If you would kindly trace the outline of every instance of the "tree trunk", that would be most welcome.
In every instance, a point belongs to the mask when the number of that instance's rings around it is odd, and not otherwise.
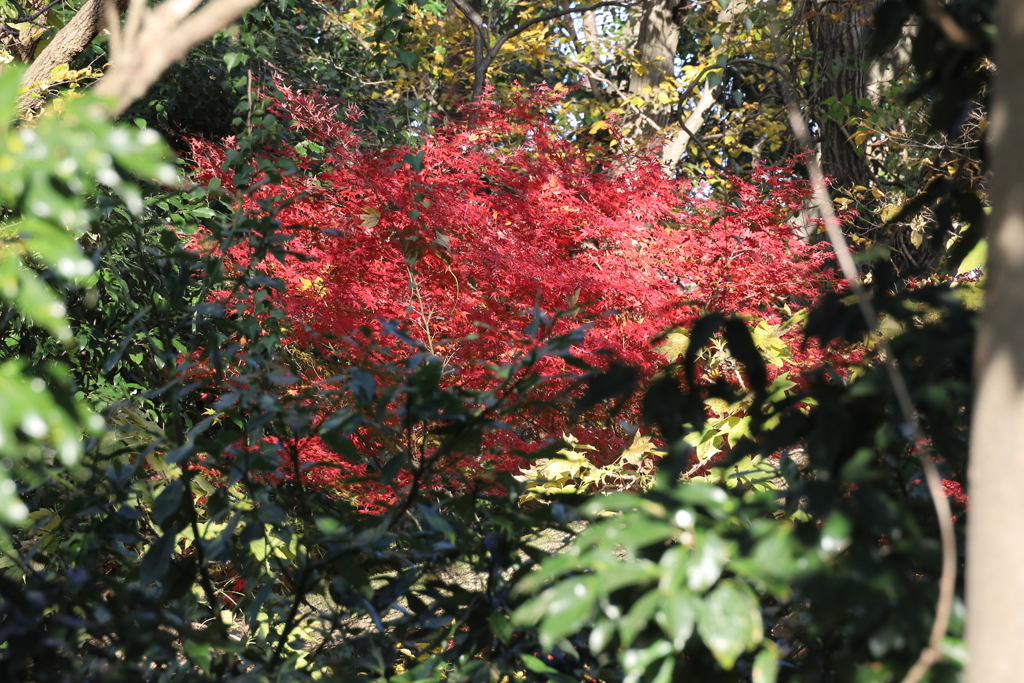
[[[814,50],[818,78],[809,101],[822,102],[833,97],[840,102],[849,95],[849,114],[855,115],[860,112],[858,101],[869,97],[867,70],[860,67],[868,57],[869,21],[874,12],[876,2],[852,4],[847,0],[811,0],[810,9],[817,13],[808,20],[811,43]],[[821,162],[825,174],[831,176],[839,189],[849,189],[855,186],[869,186],[872,176],[865,158],[849,138],[853,131],[848,130],[844,122],[825,116],[820,134]]]
[[[631,72],[628,93],[643,98],[644,104],[635,108],[631,129],[631,137],[636,140],[648,139],[671,122],[675,103],[658,104],[656,97],[660,84],[669,76],[674,75],[674,65],[679,38],[679,28],[673,20],[673,10],[677,4],[677,0],[643,0],[636,52],[640,67]]]
[[[1000,28],[989,148],[993,163],[992,206],[985,308],[979,325],[976,364],[977,385],[971,433],[969,477],[970,506],[968,531],[966,593],[968,612],[966,637],[970,656],[966,674],[967,683],[1018,683],[1024,671],[1024,502],[1020,484],[1024,479],[1024,260],[1024,166],[1019,158],[1024,140],[1024,0],[1000,0],[997,24]]]
[[[43,11],[49,0],[30,0],[22,4],[27,20],[27,27],[13,33],[4,32],[0,40],[15,59],[24,63],[30,62],[34,56],[36,48],[46,29],[48,11]],[[12,28],[13,19],[6,22],[6,28]]]
[[[128,0],[89,0],[61,30],[32,63],[23,77],[22,84],[29,93],[33,90],[33,84],[46,83],[54,67],[63,64],[68,64],[78,56],[107,25],[105,6],[107,2],[113,2],[118,16],[127,9]],[[38,109],[45,103],[45,99],[23,97],[19,104],[19,114],[25,116]]]

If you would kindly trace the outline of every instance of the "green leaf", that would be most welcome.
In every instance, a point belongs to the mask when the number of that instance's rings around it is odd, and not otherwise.
[[[520,657],[522,662],[527,669],[535,673],[547,674],[550,673],[557,673],[559,672],[546,664],[541,660],[535,656],[523,653]]]
[[[43,328],[66,345],[73,345],[74,338],[66,317],[66,307],[61,299],[31,271],[15,266],[18,286],[14,299],[19,309],[23,313],[35,324]],[[4,260],[9,264],[14,262],[9,257]]]
[[[756,598],[747,586],[732,580],[723,580],[704,600],[700,606],[697,625],[698,632],[705,644],[724,669],[731,670],[739,655],[762,640],[763,634],[760,609]]]
[[[498,612],[495,612],[488,616],[487,620],[494,634],[502,644],[507,644],[511,642],[512,634],[512,628],[508,617]]]
[[[642,649],[627,649],[621,656],[622,663],[627,673],[627,681],[634,681],[640,678],[652,664],[669,656],[672,652],[672,645],[663,639],[658,639],[649,647]],[[657,677],[659,681],[664,678],[665,667],[663,666]],[[667,672],[671,675],[671,667]]]
[[[836,556],[847,548],[851,543],[852,526],[850,521],[842,512],[837,510],[831,514],[821,529],[820,548],[831,556]]]
[[[693,558],[686,566],[687,586],[691,591],[703,592],[713,586],[721,574],[723,568],[729,557],[729,545],[717,535],[710,531],[699,529],[696,533],[696,545]]]
[[[700,602],[697,597],[687,591],[679,591],[663,600],[661,608],[655,616],[657,623],[671,640],[673,648],[677,651],[681,651],[694,631]]]
[[[593,653],[597,654],[603,652],[610,643],[614,635],[616,629],[615,622],[608,618],[602,616],[591,631],[589,638],[589,646]]]
[[[973,248],[968,253],[960,264],[957,269],[957,274],[962,275],[971,271],[977,268],[984,268],[987,261],[988,244],[986,238],[981,238]]]
[[[555,642],[566,635],[579,631],[591,618],[595,610],[598,593],[596,586],[599,577],[588,576],[571,578],[544,592],[540,598],[547,604],[546,615],[539,626],[540,643],[546,649],[551,649]]]
[[[425,152],[422,151],[417,153],[406,153],[403,158],[403,162],[409,164],[413,171],[417,172],[421,172],[423,168],[424,158]]]
[[[91,275],[94,269],[91,261],[85,257],[71,233],[66,229],[28,215],[17,227],[19,236],[30,255],[41,257],[42,262],[52,267],[63,277],[73,281]]]
[[[9,130],[10,122],[17,120],[15,112],[21,87],[21,78],[25,70],[23,66],[11,65],[5,67],[0,75],[0,135],[6,137]]]
[[[240,64],[245,63],[248,59],[248,55],[239,53],[230,52],[223,54],[223,60],[229,73],[234,70],[234,68]]]
[[[532,672],[543,675],[557,683],[576,683],[576,679],[564,674],[549,666],[535,656],[523,653],[520,658],[525,667]]]
[[[626,615],[619,620],[618,629],[623,647],[630,647],[638,635],[645,629],[652,618],[662,597],[658,590],[651,590],[635,602]]]
[[[773,642],[768,641],[763,649],[759,652],[754,661],[752,673],[752,683],[776,683],[779,669],[778,654],[777,648]]]
[[[176,546],[177,528],[171,528],[151,544],[142,560],[140,568],[140,581],[144,586],[162,579],[166,575],[170,565],[171,558]]]
[[[677,537],[679,533],[677,529],[666,521],[654,520],[645,515],[636,513],[625,515],[618,519],[609,520],[599,527],[601,534],[601,542],[605,545],[621,546],[629,551],[635,551]]]
[[[202,669],[209,673],[212,661],[212,654],[210,645],[208,643],[191,640],[186,640],[183,646],[186,653],[191,660]]]
[[[183,499],[184,489],[184,484],[180,479],[172,482],[158,495],[153,504],[152,512],[152,516],[157,525],[163,527],[165,521],[174,515],[179,509]]]

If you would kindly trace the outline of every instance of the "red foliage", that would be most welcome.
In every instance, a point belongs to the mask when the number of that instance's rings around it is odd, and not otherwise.
[[[970,500],[967,495],[963,490],[961,483],[950,479],[944,479],[942,482],[942,487],[947,497],[952,499],[957,504],[962,506],[966,509]]]
[[[379,329],[378,319],[400,320],[466,384],[484,380],[479,361],[505,362],[528,341],[524,331],[537,311],[572,310],[552,332],[590,325],[579,355],[600,365],[610,354],[649,373],[662,362],[650,340],[668,326],[689,323],[703,311],[725,311],[777,323],[836,284],[827,247],[808,244],[791,221],[808,196],[809,186],[785,168],[760,168],[747,178],[728,178],[734,193],[729,202],[713,199],[707,186],[668,179],[654,158],[590,153],[556,133],[539,113],[545,101],[526,98],[511,106],[479,105],[463,123],[424,134],[417,148],[375,148],[320,97],[285,90],[276,113],[296,131],[325,149],[316,160],[287,147],[266,154],[291,157],[302,172],[264,185],[246,199],[248,210],[259,212],[257,201],[280,198],[280,220],[293,238],[288,248],[308,256],[271,267],[289,286],[279,302],[293,331],[287,344],[323,347],[364,325]],[[200,182],[217,177],[230,190],[233,178],[221,168],[233,142],[192,141],[192,154]],[[594,424],[574,429],[581,441],[613,448],[622,438]],[[798,367],[816,362],[817,351],[801,349],[797,329],[788,334]],[[563,417],[533,418],[540,437],[558,435]],[[321,447],[304,448],[303,460],[338,459]],[[336,468],[310,477],[328,483]],[[518,463],[499,459],[498,466],[511,467]]]

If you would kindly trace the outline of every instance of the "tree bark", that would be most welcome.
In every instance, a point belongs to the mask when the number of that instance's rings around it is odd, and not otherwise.
[[[668,77],[673,75],[680,31],[672,16],[677,0],[643,0],[636,52],[640,67],[632,70],[628,90],[629,94],[644,98],[644,104],[636,108],[632,124],[632,138],[639,140],[650,138],[671,122],[675,103],[658,104],[655,97],[659,87]]]
[[[55,65],[68,64],[83,51],[101,31],[108,27],[106,18],[105,5],[108,1],[114,4],[118,15],[124,12],[128,4],[128,0],[89,0],[60,31],[28,68],[22,80],[23,87],[30,90],[34,84],[47,82]],[[42,107],[45,102],[44,98],[35,98],[23,97],[19,104],[19,114],[24,116]]]
[[[122,114],[131,104],[144,95],[169,66],[185,58],[192,46],[209,39],[240,17],[260,0],[212,0],[202,5],[202,0],[168,0],[152,8],[146,9],[145,0],[135,0],[123,28],[113,28],[111,39],[111,64],[95,87],[95,93],[114,99],[110,112],[115,116]]]
[[[967,683],[1018,683],[1024,671],[1024,515],[1024,496],[1020,490],[1024,475],[1024,261],[1024,166],[1019,158],[1024,138],[1024,0],[1002,0],[999,4],[994,100],[989,148],[993,163],[992,200],[985,305],[978,329],[976,365],[977,386],[971,432],[969,478],[970,506],[968,529],[966,595],[968,611],[966,636],[970,656],[966,674]]]
[[[48,0],[30,0],[22,4],[26,15],[28,27],[20,30],[16,33],[4,33],[1,39],[4,45],[14,58],[20,62],[27,63],[31,61],[35,53],[36,48],[46,29]],[[18,21],[21,17],[13,20],[9,19],[5,21],[6,28],[10,29],[12,24],[23,23]]]
[[[662,165],[670,176],[674,174],[676,166],[691,142],[696,142],[703,150],[711,163],[715,163],[700,140],[699,133],[704,124],[708,113],[718,100],[720,86],[711,86],[706,80],[700,88],[700,95],[689,112],[679,114],[679,129],[666,139],[662,151]],[[725,9],[719,12],[717,18],[717,29],[723,37],[723,41],[731,41],[736,33],[739,19],[744,16],[748,8],[747,0],[732,0]],[[684,96],[690,96],[694,91],[692,86]]]
[[[811,0],[810,6],[817,14],[808,20],[811,42],[816,54],[816,70],[819,77],[810,101],[821,102],[833,97],[840,101],[849,94],[851,103],[850,112],[855,115],[860,109],[857,102],[869,96],[868,70],[861,68],[861,64],[868,59],[869,20],[875,9],[875,2],[853,4],[848,0]],[[866,160],[849,138],[853,131],[847,129],[844,123],[825,116],[821,129],[821,161],[825,174],[832,177],[839,188],[851,188],[858,185],[869,186],[872,176]]]

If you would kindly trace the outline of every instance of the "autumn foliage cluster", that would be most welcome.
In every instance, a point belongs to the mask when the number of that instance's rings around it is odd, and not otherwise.
[[[803,346],[800,328],[783,324],[836,284],[827,247],[809,243],[795,220],[808,195],[808,185],[787,168],[760,168],[748,176],[727,178],[728,198],[700,183],[669,179],[654,158],[592,149],[557,134],[542,115],[550,95],[533,93],[510,105],[481,104],[467,111],[461,121],[424,133],[417,148],[376,148],[357,130],[358,110],[341,110],[320,96],[284,90],[276,112],[302,139],[298,144],[263,150],[267,156],[291,158],[299,172],[266,182],[244,200],[251,211],[267,200],[277,205],[293,256],[272,266],[272,274],[287,284],[277,303],[289,329],[287,344],[303,362],[306,382],[322,382],[344,368],[332,363],[357,335],[378,332],[388,322],[442,362],[445,373],[470,386],[488,381],[492,367],[508,361],[540,337],[585,327],[586,333],[572,354],[598,367],[619,360],[650,376],[665,363],[655,338],[669,327],[688,324],[707,311],[734,313],[756,324],[763,320],[791,348],[786,362],[773,369],[776,374],[811,366],[821,355]],[[534,415],[499,439],[489,457],[493,466],[515,470],[523,462],[509,454],[570,431],[608,455],[623,444],[624,432],[606,420],[569,424],[564,410]],[[217,178],[223,188],[233,188],[224,162],[234,142],[196,140],[190,150],[201,183]],[[338,459],[320,443],[302,445],[305,460]],[[569,369],[552,361],[540,371],[553,375]],[[365,463],[349,463],[349,474],[365,474]],[[247,255],[240,246],[233,258],[242,263]]]

